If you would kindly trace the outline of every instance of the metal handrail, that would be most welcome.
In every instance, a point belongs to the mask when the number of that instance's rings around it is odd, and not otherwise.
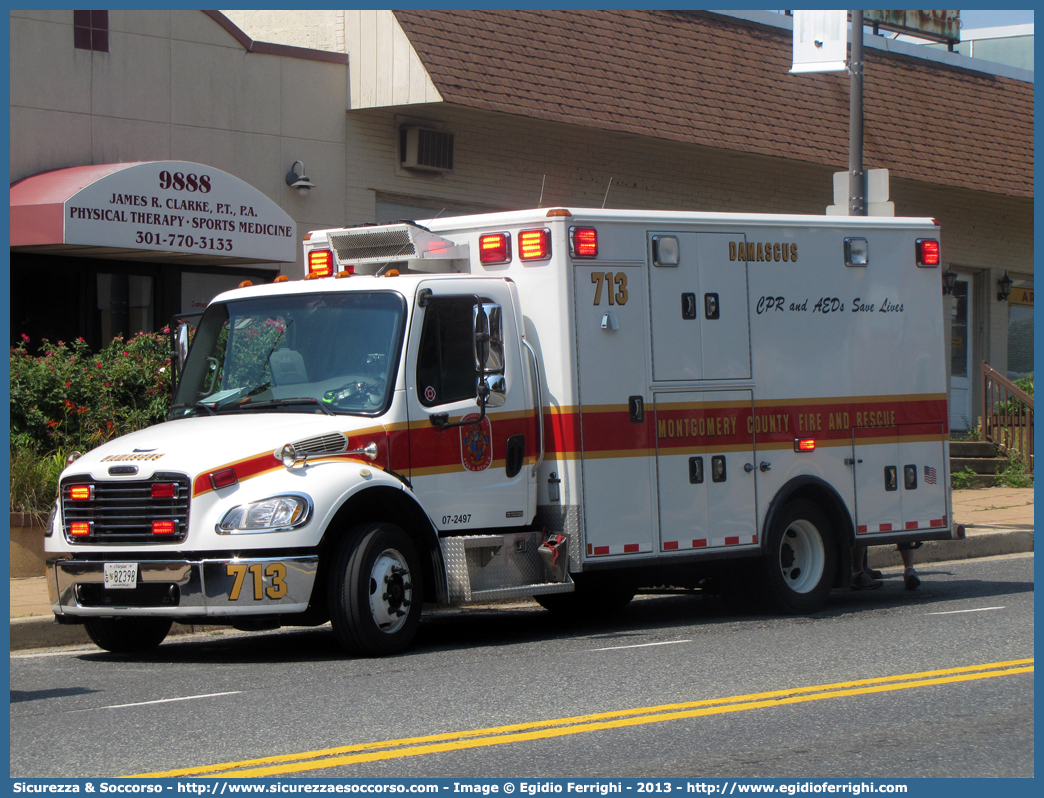
[[[982,422],[983,439],[994,444],[1003,450],[1021,458],[1031,473],[1034,465],[1034,398],[1018,387],[1009,379],[983,361],[981,365],[984,416]]]

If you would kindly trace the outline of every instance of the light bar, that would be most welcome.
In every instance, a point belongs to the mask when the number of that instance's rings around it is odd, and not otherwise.
[[[173,535],[176,531],[176,522],[173,520],[152,520],[152,533],[155,535]]]
[[[816,446],[815,439],[809,438],[805,439],[794,439],[794,452],[811,452],[815,450]]]
[[[574,258],[593,258],[597,256],[598,250],[597,232],[594,228],[580,227],[571,227],[569,232],[571,253]]]
[[[333,254],[331,250],[313,250],[308,253],[308,274],[317,277],[330,277],[333,273],[334,265]]]
[[[508,263],[511,259],[510,237],[506,232],[481,236],[479,240],[479,250],[480,262],[484,264],[491,264]]]
[[[938,240],[928,239],[918,239],[916,242],[916,262],[918,267],[934,267],[940,265],[940,246]]]
[[[518,236],[519,244],[519,254],[521,261],[532,260],[549,259],[551,255],[550,230],[546,228],[542,229],[521,231]]]
[[[89,501],[94,499],[94,485],[73,485],[68,488],[68,498],[73,501]]]

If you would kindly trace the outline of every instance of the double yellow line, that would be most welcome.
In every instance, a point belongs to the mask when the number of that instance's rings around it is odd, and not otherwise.
[[[374,761],[395,759],[551,738],[596,731],[852,696],[971,681],[1033,672],[1033,658],[780,690],[697,701],[639,708],[473,730],[359,744],[306,752],[136,775],[139,777],[232,777],[249,778],[284,775]]]

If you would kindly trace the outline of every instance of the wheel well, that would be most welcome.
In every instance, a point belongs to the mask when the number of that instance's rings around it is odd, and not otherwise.
[[[767,544],[770,529],[780,511],[790,502],[799,499],[804,499],[813,503],[825,513],[833,528],[837,547],[837,566],[835,570],[835,587],[847,585],[851,571],[851,556],[854,532],[854,526],[848,510],[840,496],[832,486],[817,477],[806,476],[796,478],[785,484],[773,499],[766,514],[763,530],[763,547]]]
[[[339,540],[353,528],[363,523],[380,522],[393,524],[404,530],[416,547],[421,560],[425,602],[436,602],[444,591],[444,573],[437,533],[424,512],[415,501],[400,489],[378,486],[356,494],[341,506],[325,531],[319,546],[319,567],[313,596],[326,597],[326,567]]]

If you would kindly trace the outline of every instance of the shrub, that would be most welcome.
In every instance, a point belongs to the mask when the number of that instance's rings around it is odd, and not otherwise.
[[[1000,487],[1019,488],[1026,488],[1033,487],[1033,474],[1028,471],[1026,464],[1017,450],[1010,448],[1007,452],[1007,462],[996,475],[995,484]]]
[[[27,335],[11,350],[10,362],[12,450],[25,450],[45,454],[76,449],[85,451],[110,439],[164,420],[169,404],[170,380],[169,342],[162,333],[142,333],[128,340],[117,337],[99,353],[93,354],[82,338],[70,343],[42,341],[36,356],[29,353]]]
[[[61,451],[48,456],[41,456],[32,450],[17,449],[11,451],[10,464],[10,508],[12,512],[30,513],[42,517],[48,513],[57,495],[58,478],[65,465],[65,455]]]
[[[964,489],[972,487],[975,481],[976,473],[970,467],[965,466],[963,470],[951,474],[951,485],[952,489]]]

